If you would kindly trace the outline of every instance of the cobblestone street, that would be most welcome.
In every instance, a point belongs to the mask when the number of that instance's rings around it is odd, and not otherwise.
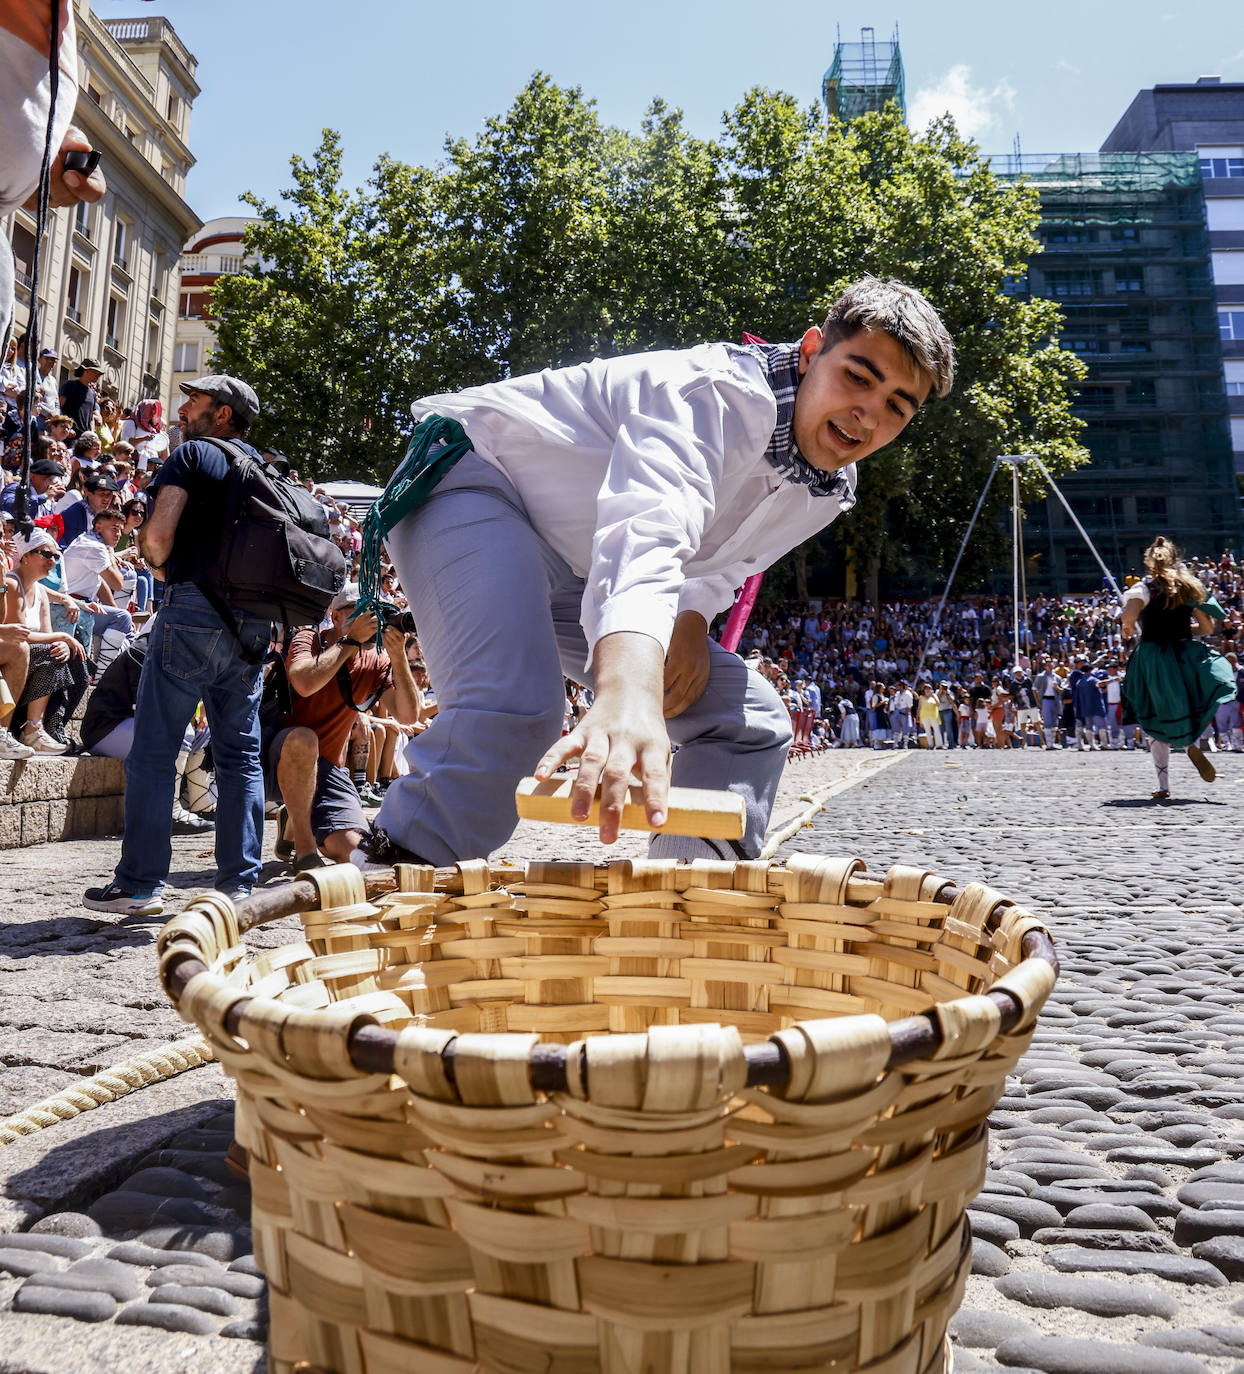
[[[1152,769],[1143,754],[913,753],[903,759],[866,752],[823,755],[789,767],[774,825],[799,813],[808,792],[853,781],[780,851],[860,854],[874,872],[900,861],[930,867],[957,881],[986,880],[1051,923],[1064,972],[1028,1054],[993,1118],[992,1172],[973,1210],[974,1276],[954,1327],[957,1372],[1001,1368],[1062,1374],[1240,1374],[1244,1366],[1244,876],[1240,839],[1244,756],[1219,756],[1220,781],[1207,788],[1181,755],[1173,761],[1175,804],[1151,805]],[[192,1070],[0,1149],[0,1371],[262,1371],[266,1301],[250,1252],[247,1190],[223,1168],[231,1121],[231,1087],[215,1065]],[[163,919],[102,919],[77,907],[80,888],[112,866],[116,841],[91,841],[10,851],[0,903],[0,1117],[130,1055],[193,1033],[170,1011],[155,981],[154,936]],[[606,857],[586,832],[522,827],[503,857]],[[189,889],[211,872],[203,839],[176,840],[177,880]],[[254,933],[254,943],[284,944],[299,927],[293,919]],[[627,835],[613,856],[640,851],[640,839]]]

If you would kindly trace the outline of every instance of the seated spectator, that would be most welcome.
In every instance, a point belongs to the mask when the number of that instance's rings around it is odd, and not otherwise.
[[[63,550],[77,538],[91,530],[93,517],[100,512],[115,507],[120,489],[116,482],[107,477],[89,474],[82,479],[83,499],[59,510],[63,523],[63,531],[60,537],[60,544]]]
[[[139,403],[132,416],[122,424],[120,438],[133,446],[136,457],[136,464],[139,469],[158,468],[163,462],[169,451],[169,440],[164,428],[162,403],[155,399],[146,399]]]
[[[134,715],[141,669],[146,656],[147,638],[145,634],[138,637],[114,658],[102,675],[88,703],[81,727],[83,749],[92,755],[125,760],[129,755],[134,735]],[[187,728],[177,760],[178,785],[174,790],[173,813],[173,833],[192,834],[212,829],[211,823],[182,806],[180,781],[186,770],[192,744],[196,742],[196,731],[191,724]]]
[[[126,609],[117,605],[114,594],[122,591],[125,581],[121,565],[113,550],[120,537],[125,518],[119,510],[108,508],[95,512],[92,531],[80,536],[63,548],[64,568],[64,589],[95,617],[94,634],[99,639],[108,631],[116,631],[126,643],[134,638],[133,620]],[[99,661],[98,645],[93,657]]]
[[[83,655],[81,645],[69,634],[52,630],[46,592],[38,580],[60,555],[55,541],[47,531],[36,526],[29,535],[19,537],[15,543],[16,569],[7,575],[4,622],[25,628],[26,661],[19,692],[14,693],[14,716],[25,715],[18,737],[20,743],[37,755],[58,755],[66,753],[68,745],[57,740],[44,729],[43,719],[52,692],[69,688],[71,681],[67,665],[72,655]]]
[[[405,635],[394,625],[385,629],[381,654],[371,647],[378,626],[373,615],[352,616],[359,589],[350,584],[333,600],[328,629],[296,632],[286,653],[285,666],[291,692],[291,711],[268,748],[267,769],[275,778],[284,804],[278,836],[278,856],[292,858],[295,873],[331,862],[346,862],[368,828],[360,800],[345,766],[349,738],[361,711],[379,700],[396,721],[410,726],[420,719],[420,699],[405,651]]]
[[[30,492],[29,515],[32,520],[52,512],[54,502],[64,493],[65,474],[61,467],[49,458],[40,458],[30,466]],[[19,484],[15,482],[5,487],[0,497],[0,507],[10,512],[14,510]]]

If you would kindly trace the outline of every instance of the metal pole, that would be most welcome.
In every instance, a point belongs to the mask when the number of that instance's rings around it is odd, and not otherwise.
[[[1019,492],[1018,463],[1012,463],[1013,495],[1013,589],[1014,657],[1013,671],[1018,671],[1020,663],[1019,620]]]
[[[1072,522],[1101,568],[1108,584],[1121,604],[1124,597],[1114,578],[1064,496],[1046,467],[1039,458],[1034,455],[1032,459],[1046,478]]]
[[[913,680],[919,681],[929,644],[936,633],[949,593],[969,539],[999,465],[1004,460],[996,458],[979,497],[941,597],[932,625],[926,638]]]

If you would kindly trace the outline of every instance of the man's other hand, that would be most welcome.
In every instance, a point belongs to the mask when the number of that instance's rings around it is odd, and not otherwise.
[[[663,714],[666,719],[677,717],[699,699],[707,686],[710,669],[707,621],[696,611],[683,611],[676,619],[665,661],[664,674]]]

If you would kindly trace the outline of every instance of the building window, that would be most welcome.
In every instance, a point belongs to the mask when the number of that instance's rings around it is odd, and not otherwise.
[[[1101,410],[1113,408],[1114,387],[1087,385],[1081,388],[1078,394],[1074,399],[1074,405],[1080,409]]]
[[[1090,296],[1098,294],[1097,274],[1089,271],[1069,271],[1046,273],[1047,292],[1054,297],[1067,297]]]
[[[1079,354],[1094,354],[1100,351],[1099,341],[1094,338],[1080,338],[1072,339],[1064,338],[1061,343],[1064,348]]]
[[[176,345],[174,360],[174,372],[197,372],[199,365],[199,344],[195,342],[184,342]]]
[[[1155,383],[1151,380],[1135,380],[1129,384],[1126,393],[1126,404],[1130,406],[1153,406],[1156,402],[1156,394]]]
[[[1202,177],[1206,179],[1244,178],[1244,157],[1217,157],[1200,159],[1200,166]]]
[[[1228,396],[1240,396],[1244,397],[1244,381],[1228,381],[1226,384],[1226,392]]]
[[[129,271],[129,247],[130,227],[126,221],[118,218],[115,231],[113,259],[114,263],[125,271]]]
[[[1168,520],[1168,505],[1166,496],[1142,496],[1136,498],[1137,519],[1144,521],[1148,520],[1163,521]]]
[[[90,225],[91,213],[89,204],[84,201],[77,201],[74,216],[74,231],[89,241],[91,238],[91,229]]]
[[[106,319],[105,340],[107,346],[115,351],[120,352],[125,320],[125,301],[119,297],[110,295],[109,299]]]
[[[174,91],[170,90],[168,97],[166,115],[168,122],[172,124],[176,127],[179,127],[180,108],[180,103],[177,95]]]
[[[87,89],[88,98],[92,100],[98,106],[102,106],[102,99],[100,91],[92,84],[88,84]]]
[[[1111,231],[1111,242],[1136,242],[1138,238],[1138,229],[1134,226],[1115,226]]]
[[[1091,234],[1088,230],[1074,229],[1058,229],[1056,230],[1048,230],[1045,235],[1045,241],[1049,244],[1069,244],[1087,242],[1091,242]]]
[[[1142,354],[1150,352],[1150,345],[1145,339],[1124,339],[1120,340],[1119,349],[1120,353],[1137,354]]]
[[[14,261],[17,282],[27,288],[31,288],[37,250],[37,242],[34,234],[19,223],[14,223],[12,237],[12,249]]]
[[[80,324],[88,293],[87,287],[88,275],[76,266],[70,266],[66,292],[66,318]]]
[[[1139,269],[1116,269],[1114,276],[1116,293],[1133,292],[1143,291],[1144,287],[1143,271]]]
[[[1223,341],[1244,340],[1244,310],[1219,310],[1218,315],[1220,334]]]

